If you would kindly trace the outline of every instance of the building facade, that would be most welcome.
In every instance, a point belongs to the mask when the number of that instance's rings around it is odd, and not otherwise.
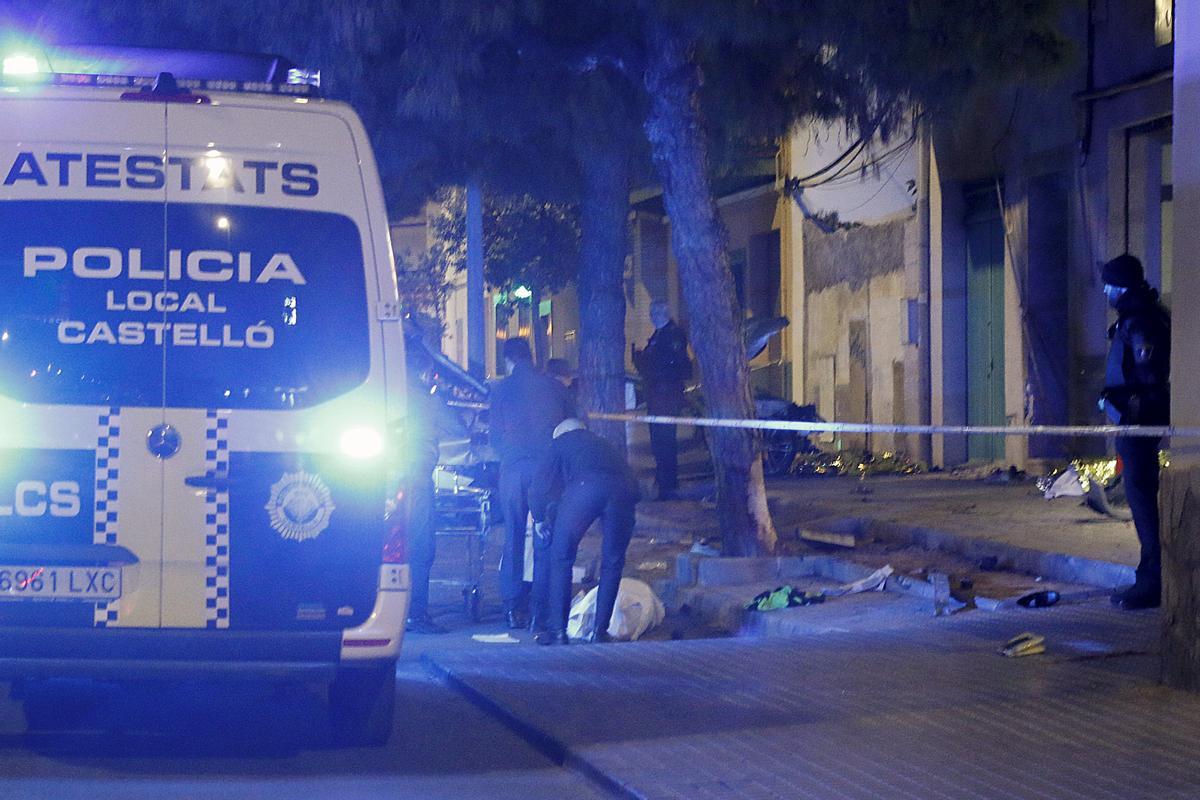
[[[1126,251],[1142,259],[1150,281],[1170,304],[1175,289],[1173,166],[1173,5],[1170,0],[1096,0],[1071,8],[1066,30],[1076,44],[1074,58],[1057,74],[1011,87],[977,91],[954,114],[925,119],[915,110],[910,125],[884,141],[859,139],[835,125],[801,126],[782,142],[774,169],[719,189],[718,206],[729,235],[728,250],[736,289],[747,319],[786,316],[791,323],[751,365],[755,390],[815,405],[823,418],[834,421],[938,425],[1099,424],[1095,400],[1102,381],[1109,313],[1099,283],[1099,265]],[[937,467],[975,462],[1026,466],[1104,451],[1104,440],[1041,437],[872,435],[824,436],[826,447],[898,452]],[[677,320],[687,327],[661,194],[652,188],[632,194],[626,279],[626,341],[642,345],[652,332],[647,309],[653,299],[667,300]],[[496,314],[498,297],[488,304],[488,370],[494,374],[497,339],[527,332],[535,318],[547,330],[551,355],[575,361],[578,314],[569,292],[522,312]],[[448,305],[445,351],[464,364],[465,288],[457,287]]]

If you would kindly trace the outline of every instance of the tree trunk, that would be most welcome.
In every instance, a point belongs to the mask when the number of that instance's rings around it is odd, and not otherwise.
[[[1164,681],[1172,687],[1200,692],[1200,593],[1197,589],[1200,584],[1200,465],[1180,463],[1174,463],[1162,472],[1159,499],[1160,507],[1163,580],[1163,629],[1162,672]]]
[[[547,334],[540,321],[541,290],[532,283],[529,287],[531,294],[530,300],[531,306],[531,333],[532,337],[535,363],[540,367],[544,368],[550,357],[550,349]]]
[[[583,410],[620,413],[624,408],[625,378],[625,331],[624,266],[627,248],[627,222],[629,182],[628,158],[617,148],[595,148],[582,159],[583,189],[580,208],[581,258],[577,286],[580,311],[580,338],[579,365],[581,406]],[[626,444],[624,423],[595,420],[589,427],[625,452]]]
[[[700,76],[698,68],[691,62],[688,41],[660,21],[651,25],[650,54],[644,77],[650,100],[645,129],[664,191],[664,202],[671,226],[672,248],[678,265],[681,288],[689,313],[691,343],[697,357],[708,415],[720,418],[753,418],[754,412],[749,385],[749,371],[742,334],[742,322],[725,245],[727,236],[714,199],[707,172],[707,147],[699,107]],[[721,526],[724,556],[750,555],[773,551],[777,537],[767,507],[762,468],[755,434],[747,429],[708,428],[708,441],[715,471],[718,520]]]

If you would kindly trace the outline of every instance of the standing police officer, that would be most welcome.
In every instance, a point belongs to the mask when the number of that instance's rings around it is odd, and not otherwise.
[[[445,629],[432,620],[428,612],[429,580],[436,553],[435,488],[433,473],[439,461],[439,444],[442,437],[461,433],[462,426],[432,385],[430,363],[410,355],[408,362],[408,409],[404,425],[404,462],[401,469],[405,509],[408,525],[409,560],[412,578],[411,600],[406,628],[409,632],[428,634],[446,633]]]
[[[1170,315],[1158,300],[1159,294],[1146,283],[1141,262],[1132,255],[1124,254],[1107,262],[1102,269],[1104,292],[1109,303],[1117,311],[1118,319],[1109,329],[1110,346],[1099,407],[1115,425],[1169,425]],[[1141,548],[1141,554],[1134,585],[1112,595],[1112,604],[1128,610],[1158,607],[1161,602],[1161,569],[1157,494],[1159,485],[1159,437],[1117,437],[1115,447],[1123,463],[1123,481]]]
[[[594,521],[600,520],[602,529],[601,562],[594,627],[587,641],[604,642],[610,640],[607,632],[618,593],[627,550],[635,523],[635,506],[640,496],[637,481],[625,460],[613,445],[585,428],[577,418],[564,420],[554,431],[554,439],[539,465],[530,495],[530,504],[539,538],[548,538],[550,546],[549,597],[550,616],[545,630],[537,634],[536,641],[544,645],[568,643],[566,629],[570,606],[573,568],[581,539]],[[556,508],[551,522],[549,508],[556,502]]]
[[[498,383],[492,393],[490,403],[490,441],[500,457],[499,495],[505,523],[505,540],[501,566],[501,586],[507,626],[514,629],[525,627],[529,622],[526,616],[530,600],[528,589],[523,581],[525,536],[529,505],[528,495],[538,461],[549,447],[555,427],[570,415],[570,404],[566,388],[559,381],[536,370],[529,345],[523,338],[505,340],[503,354],[509,376]],[[532,597],[535,616],[544,615],[541,593]],[[534,567],[536,572],[545,553],[535,542]]]
[[[644,390],[648,415],[677,416],[683,410],[685,384],[692,374],[692,364],[687,353],[688,345],[686,335],[670,316],[669,307],[665,301],[657,300],[650,305],[650,318],[656,329],[644,349],[639,350],[633,345],[631,351],[635,367],[644,380]],[[677,431],[675,425],[651,424],[649,430],[652,451],[656,462],[656,482],[659,500],[674,498],[678,487],[677,470]]]

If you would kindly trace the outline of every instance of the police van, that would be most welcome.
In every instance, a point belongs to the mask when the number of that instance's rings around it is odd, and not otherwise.
[[[405,411],[403,340],[384,201],[367,135],[351,107],[319,98],[307,76],[274,60],[260,80],[229,79],[200,54],[129,50],[114,54],[6,56],[0,104],[0,679],[79,676],[107,679],[244,678],[327,681],[334,732],[344,742],[380,744],[388,738],[409,589],[402,530],[384,520],[396,452],[394,432]]]

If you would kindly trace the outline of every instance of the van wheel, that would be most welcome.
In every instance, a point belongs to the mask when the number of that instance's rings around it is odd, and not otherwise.
[[[342,667],[329,687],[328,695],[330,716],[334,740],[338,745],[379,747],[386,744],[391,734],[394,714],[396,687],[396,661],[389,661],[383,664],[366,665],[361,667]]]

